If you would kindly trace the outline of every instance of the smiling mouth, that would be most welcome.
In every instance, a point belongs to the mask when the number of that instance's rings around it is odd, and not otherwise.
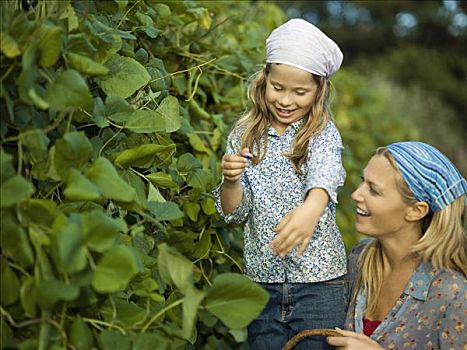
[[[277,111],[280,116],[284,116],[285,117],[289,116],[294,112],[295,112],[296,109],[290,109],[276,108]]]
[[[369,216],[371,215],[367,212],[363,210],[358,207],[356,209],[357,215],[366,217]]]

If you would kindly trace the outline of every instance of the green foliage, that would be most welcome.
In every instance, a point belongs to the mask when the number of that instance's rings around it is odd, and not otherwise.
[[[267,2],[182,1],[158,2],[129,1],[40,1],[35,10],[26,14],[17,8],[17,1],[2,2],[1,52],[0,171],[1,209],[1,306],[0,329],[2,346],[30,349],[100,348],[105,349],[235,349],[245,341],[245,326],[259,314],[267,301],[266,292],[242,274],[242,229],[219,222],[211,192],[220,180],[220,162],[229,128],[245,107],[246,79],[264,63],[264,41],[270,31],[285,19],[281,10]],[[354,207],[349,194],[358,183],[361,170],[376,146],[417,135],[412,126],[402,118],[400,96],[392,93],[392,85],[380,77],[368,78],[344,69],[336,76],[335,118],[345,143],[344,163],[349,177],[340,197],[338,219],[348,248],[358,239],[353,230]]]
[[[334,77],[335,93],[336,97],[332,107],[336,124],[341,133],[344,145],[343,162],[347,175],[345,184],[339,193],[339,203],[337,207],[337,221],[342,233],[346,246],[349,250],[360,238],[355,232],[354,226],[355,220],[355,206],[350,194],[360,185],[362,172],[368,161],[377,148],[394,142],[408,140],[419,140],[419,131],[411,119],[406,118],[406,95],[405,90],[380,75],[363,76],[357,71],[343,69]]]
[[[265,51],[261,45],[272,28],[282,22],[282,12],[271,4],[221,3],[114,1],[40,1],[32,12],[22,12],[15,0],[1,3],[1,115],[0,120],[1,154],[1,346],[41,349],[122,349],[237,348],[245,339],[244,327],[260,313],[268,298],[264,290],[241,274],[241,240],[237,230],[219,222],[211,192],[220,179],[219,161],[229,124],[244,108],[245,79],[262,60]]]

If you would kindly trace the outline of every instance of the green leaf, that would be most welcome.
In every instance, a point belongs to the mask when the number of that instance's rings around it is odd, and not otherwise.
[[[72,5],[68,4],[66,11],[60,18],[61,19],[67,18],[68,22],[68,32],[71,32],[79,27],[79,21],[75,11]]]
[[[119,323],[129,328],[134,326],[136,324],[141,324],[143,320],[147,320],[147,310],[126,299],[125,300],[118,298],[113,298],[113,302],[110,303],[109,297],[102,308],[100,308],[101,314],[104,318],[104,320],[110,323],[114,320],[118,319]]]
[[[4,349],[11,348],[15,348],[17,345],[16,339],[15,341],[13,337],[13,332],[9,326],[6,317],[1,317],[0,320],[0,343]]]
[[[187,176],[187,184],[193,187],[202,191],[206,191],[208,185],[211,180],[211,174],[205,170],[200,169],[196,169]]]
[[[1,183],[15,175],[15,170],[12,164],[12,158],[13,158],[10,154],[3,151],[2,147],[0,150],[0,175]]]
[[[105,329],[98,335],[102,350],[131,350],[131,339],[126,335],[116,332],[110,331]]]
[[[45,100],[49,103],[50,107],[58,111],[66,111],[69,109],[83,108],[92,105],[93,100],[85,80],[77,71],[71,69],[59,73],[53,83],[49,86],[45,95]]]
[[[125,167],[135,166],[136,167],[150,167],[158,153],[166,151],[175,148],[175,145],[142,144],[138,146],[124,151],[117,156],[115,160],[115,164]]]
[[[99,189],[106,198],[112,199],[123,202],[130,202],[134,199],[136,194],[134,189],[121,178],[112,164],[105,158],[99,156],[88,169],[86,173],[87,178],[91,180]]]
[[[124,245],[117,245],[107,251],[97,264],[92,281],[92,285],[96,291],[103,293],[109,293],[118,291],[124,289],[135,275],[139,272],[138,262],[134,253],[130,248]]]
[[[201,139],[197,134],[191,133],[187,135],[189,139],[189,142],[193,148],[195,150],[199,152],[210,153],[209,149],[207,148]]]
[[[44,225],[49,227],[52,226],[57,217],[64,214],[58,209],[57,203],[51,200],[45,199],[30,198],[21,203],[21,213],[24,218],[35,223]]]
[[[87,163],[91,156],[93,151],[92,144],[83,132],[70,132],[65,134],[62,138],[56,141],[53,163],[55,169],[62,179],[66,179],[71,168],[82,168]]]
[[[193,154],[189,153],[185,153],[178,158],[177,163],[177,168],[180,173],[184,173],[185,174],[195,169],[201,169],[202,165],[200,161],[193,156]]]
[[[41,66],[46,68],[54,65],[60,56],[62,40],[61,36],[62,32],[62,27],[46,24],[45,24],[40,27],[39,32],[41,36],[39,43],[39,54],[40,52],[39,61]]]
[[[21,202],[30,196],[34,191],[34,189],[32,185],[20,175],[15,175],[3,183],[0,187],[0,194],[1,192],[0,201],[0,207],[6,207],[11,206],[17,204]]]
[[[21,53],[20,49],[17,42],[16,42],[14,38],[2,30],[1,34],[0,43],[0,47],[1,51],[5,56],[9,58],[13,58],[19,56]]]
[[[257,284],[244,275],[229,273],[218,275],[215,279],[212,287],[207,294],[205,307],[210,312],[216,316],[226,325],[230,328],[236,329],[245,327],[261,313],[269,298],[268,293]]]
[[[186,215],[194,222],[197,222],[198,218],[198,215],[201,209],[199,204],[197,203],[189,202],[185,202],[183,206],[183,210]]]
[[[146,175],[146,178],[153,184],[159,187],[173,189],[178,191],[179,187],[178,184],[173,181],[171,175],[163,172],[155,172],[157,173],[153,173]]]
[[[162,221],[175,220],[183,217],[183,212],[181,211],[176,203],[168,201],[162,203],[154,202],[149,202],[148,207],[151,212],[158,220]]]
[[[186,292],[185,297],[183,303],[183,314],[182,333],[185,339],[190,340],[195,330],[195,328],[199,306],[205,296],[205,293],[194,288],[188,288]]]
[[[68,200],[77,201],[95,201],[101,197],[101,193],[96,185],[95,185],[77,170],[72,167],[69,171],[67,182],[67,185],[64,191],[65,196]]]
[[[13,261],[17,262],[24,267],[31,265],[34,261],[34,255],[27,235],[24,229],[20,225],[16,217],[16,212],[13,216],[12,210],[1,210],[0,231],[0,237],[2,253]]]
[[[151,183],[148,184],[149,188],[147,200],[149,202],[158,202],[162,203],[166,201],[157,188]]]
[[[94,100],[94,104],[92,116],[93,121],[94,121],[99,128],[104,128],[110,125],[109,124],[109,123],[105,116],[105,106],[101,98],[99,97],[95,97]]]
[[[36,287],[36,295],[37,301],[41,308],[48,309],[52,309],[54,305],[58,302],[62,300],[67,301],[73,301],[79,296],[80,290],[78,286],[70,284],[66,284],[65,282],[58,280],[47,280],[39,283]]]
[[[107,76],[96,79],[98,84],[107,95],[114,95],[126,98],[130,96],[140,88],[148,83],[150,79],[150,76],[146,69],[137,61],[131,58],[121,56],[116,54],[106,63],[106,67],[110,70]]]
[[[159,116],[165,120],[165,131],[169,133],[178,130],[181,126],[182,118],[180,114],[179,103],[177,98],[169,95],[164,99],[155,111],[161,115]]]
[[[21,304],[27,316],[32,318],[36,317],[36,305],[37,299],[36,295],[35,280],[33,277],[28,277],[24,279],[20,289],[20,298]]]
[[[209,197],[207,197],[202,201],[201,206],[202,208],[204,213],[207,215],[212,215],[216,213],[217,211],[215,207],[215,203],[213,199]]]
[[[203,259],[209,257],[209,253],[212,246],[211,239],[210,235],[209,234],[205,232],[201,239],[196,243],[194,244],[192,253],[194,257],[198,258],[199,259]]]
[[[61,263],[59,266],[64,272],[73,273],[83,270],[87,265],[87,251],[83,239],[80,215],[72,214],[65,223],[57,219],[54,225],[55,238],[54,236],[57,253],[57,257]]]
[[[127,119],[124,127],[136,133],[152,133],[157,132],[166,131],[167,127],[166,125],[167,121],[161,114],[156,111],[148,110],[136,110],[130,115],[123,114],[119,116],[121,117],[125,115]]]
[[[194,15],[200,25],[205,29],[209,29],[211,25],[212,21],[212,19],[208,9],[206,8],[198,7],[196,8],[192,8],[187,11],[188,12]]]
[[[247,339],[248,334],[247,333],[247,329],[245,328],[242,328],[238,329],[231,329],[229,332],[234,338],[237,343],[242,343],[246,341]]]
[[[83,350],[87,350],[93,348],[94,339],[91,331],[89,328],[79,315],[74,320],[71,328],[70,335],[70,343],[77,349]]]
[[[157,11],[158,15],[158,17],[163,18],[169,17],[171,14],[172,13],[170,8],[168,5],[160,3],[157,3],[153,5],[154,9]]]
[[[110,217],[100,210],[93,210],[82,214],[83,231],[84,240],[89,248],[98,252],[103,252],[110,248],[115,242],[120,232],[126,232],[128,228],[125,221],[119,218],[115,219]]]
[[[85,74],[93,76],[101,75],[105,75],[109,73],[109,69],[105,66],[101,64],[96,62],[89,57],[74,53],[69,52],[67,56],[71,67]]]
[[[132,346],[132,350],[165,350],[169,348],[169,340],[159,334],[155,333],[140,333],[135,336],[133,347]]]
[[[27,153],[31,158],[32,163],[40,162],[46,160],[47,156],[47,152],[50,141],[45,132],[39,131],[33,133],[29,133],[27,132],[20,132],[19,137],[21,142],[27,149]]]
[[[0,292],[1,290],[0,299],[2,305],[9,305],[15,302],[19,298],[20,285],[19,281],[17,277],[11,268],[7,264],[5,259],[1,264],[0,285]]]
[[[149,277],[148,277],[136,282],[134,280],[131,285],[131,288],[134,293],[139,296],[148,296],[159,287],[159,286],[155,280]]]
[[[141,210],[139,209],[147,210],[147,192],[146,185],[143,181],[141,177],[132,171],[124,171],[124,175],[128,182],[130,186],[134,189],[136,194],[134,200],[135,206],[133,210]]]
[[[193,281],[193,266],[192,262],[179,253],[174,249],[164,243],[158,246],[159,253],[158,258],[158,262],[159,272],[162,278],[168,283],[173,284],[184,294],[188,292],[188,290],[194,288]]]

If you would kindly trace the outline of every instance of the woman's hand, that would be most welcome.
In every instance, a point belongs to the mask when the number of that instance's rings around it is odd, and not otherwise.
[[[310,190],[306,199],[302,204],[288,213],[282,220],[276,228],[277,236],[270,244],[271,249],[278,255],[282,257],[290,253],[295,246],[300,245],[297,255],[301,256],[306,249],[310,241],[319,219],[328,202],[329,198],[325,190],[317,188]]]
[[[383,349],[378,343],[367,336],[363,334],[349,331],[342,330],[338,328],[336,330],[343,336],[337,336],[327,337],[327,342],[331,345],[335,346],[339,350],[381,350]]]

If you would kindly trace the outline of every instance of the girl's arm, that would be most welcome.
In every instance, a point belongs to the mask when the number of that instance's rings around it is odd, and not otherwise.
[[[306,249],[318,222],[318,221],[329,201],[329,197],[326,191],[320,188],[314,188],[309,191],[305,200],[302,204],[288,213],[282,220],[276,228],[277,236],[271,243],[271,248],[280,256],[284,256],[290,253],[295,246],[300,245],[297,255],[301,255]]]
[[[220,197],[222,208],[225,215],[232,213],[240,204],[243,198],[243,187],[240,180],[236,182],[229,182],[225,180],[222,185]]]

